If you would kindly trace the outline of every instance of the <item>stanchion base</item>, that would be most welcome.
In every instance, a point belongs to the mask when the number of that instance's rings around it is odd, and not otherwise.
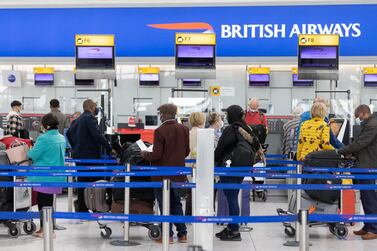
[[[136,246],[141,245],[141,243],[129,241],[121,240],[115,240],[109,243],[114,246]]]
[[[55,225],[54,228],[54,230],[60,231],[61,230],[66,230],[66,227],[61,226],[57,225]]]
[[[287,241],[287,242],[283,244],[283,246],[290,247],[297,247],[301,244],[297,241]],[[309,244],[309,246],[312,246],[312,244]]]
[[[246,226],[242,226],[239,228],[239,232],[251,232],[253,229],[254,228]]]

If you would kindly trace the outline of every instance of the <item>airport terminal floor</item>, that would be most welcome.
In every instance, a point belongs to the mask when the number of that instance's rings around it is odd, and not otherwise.
[[[58,224],[67,228],[68,230],[56,231],[56,237],[54,240],[54,251],[105,251],[109,250],[120,251],[161,251],[161,244],[156,243],[148,238],[146,229],[138,226],[131,227],[130,240],[142,244],[134,247],[116,247],[110,244],[111,240],[123,238],[123,231],[121,223],[109,223],[113,231],[113,236],[108,240],[102,239],[99,234],[98,223],[92,222],[73,220],[59,220]],[[242,242],[224,242],[214,238],[214,251],[221,251],[231,250],[235,251],[254,251],[279,250],[283,251],[298,250],[294,247],[284,247],[283,244],[293,238],[287,238],[284,233],[284,229],[281,223],[255,223],[247,225],[254,229],[250,232],[246,232],[242,233]],[[327,227],[314,227],[310,229],[310,241],[311,245],[310,250],[336,251],[339,250],[346,251],[363,250],[367,251],[376,249],[376,241],[362,241],[360,237],[354,236],[351,232],[345,240],[340,240],[330,233]],[[1,250],[12,251],[37,250],[43,250],[43,239],[25,235],[15,239],[9,238],[5,228],[0,228],[0,236]],[[276,209],[286,207],[286,202],[283,198],[271,197],[265,202],[251,202],[251,210],[253,215],[272,215],[276,214]],[[175,238],[175,244],[170,245],[170,251],[177,251],[186,250],[192,237],[192,226],[189,224],[188,244],[179,244]],[[58,198],[57,209],[63,211],[67,209],[67,198],[64,196]],[[360,224],[356,224],[355,226],[350,228],[350,232],[360,228]],[[215,225],[215,232],[221,231],[222,227]]]

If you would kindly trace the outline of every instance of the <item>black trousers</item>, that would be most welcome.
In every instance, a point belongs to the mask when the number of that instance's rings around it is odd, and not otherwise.
[[[365,215],[376,215],[377,213],[377,194],[375,190],[360,190],[361,200],[363,208]],[[363,230],[365,230],[372,233],[377,234],[377,223],[371,223],[365,222],[363,228]],[[376,184],[376,180],[359,180],[358,179],[357,184],[368,184],[372,185]]]
[[[52,207],[53,205],[53,201],[54,195],[52,194],[47,194],[39,192],[37,194],[37,201],[38,209],[40,213],[40,226],[43,227],[42,212],[43,207]]]

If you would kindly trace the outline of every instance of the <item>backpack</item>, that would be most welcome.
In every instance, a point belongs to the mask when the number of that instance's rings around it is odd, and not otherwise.
[[[85,188],[84,193],[84,197],[85,203],[88,209],[94,212],[106,212],[110,211],[111,198],[111,194],[108,189],[104,188]],[[96,182],[108,182],[105,180],[100,180]]]
[[[235,167],[247,167],[252,166],[255,164],[255,160],[256,152],[254,148],[251,143],[246,140],[241,134],[239,131],[239,127],[237,128],[233,127],[235,131],[235,134],[237,138],[237,143],[230,154],[224,159],[224,166],[227,166],[227,161],[229,160],[231,161],[230,166]]]

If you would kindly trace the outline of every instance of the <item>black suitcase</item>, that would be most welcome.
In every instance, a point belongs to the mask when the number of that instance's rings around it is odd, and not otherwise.
[[[303,162],[304,166],[313,167],[329,167],[336,168],[341,165],[342,159],[334,150],[324,150],[322,151],[318,151],[308,154]],[[339,201],[340,197],[340,190],[304,190],[311,198],[320,202],[331,204],[335,203],[335,202]],[[343,180],[335,179],[303,179],[303,184],[325,184],[329,185],[336,184],[341,184]],[[325,172],[305,172],[303,173],[320,174],[330,174]]]
[[[0,211],[13,211],[13,188],[9,187],[0,187]],[[0,165],[10,165],[10,164],[9,160],[5,151],[0,151]],[[7,176],[0,176],[0,181],[5,182],[9,181],[11,182],[13,181],[13,177]],[[6,171],[10,171],[8,170],[3,170]]]

